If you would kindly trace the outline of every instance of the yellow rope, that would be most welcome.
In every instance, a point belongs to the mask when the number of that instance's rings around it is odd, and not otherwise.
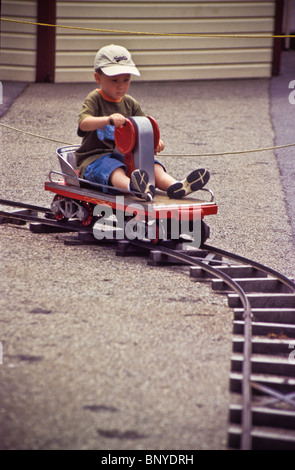
[[[180,37],[210,38],[257,38],[261,39],[278,38],[291,38],[295,37],[295,35],[282,35],[260,34],[227,34],[219,33],[215,34],[201,33],[163,33],[143,32],[139,32],[119,30],[96,28],[81,27],[75,26],[59,25],[20,20],[10,19],[1,17],[0,20],[7,22],[27,24],[31,25],[68,29],[106,33],[133,35],[157,36]]]
[[[161,156],[178,157],[199,157],[218,156],[235,155],[239,154],[250,153],[254,153],[258,152],[275,150],[290,147],[295,146],[295,143],[290,143],[292,144],[287,144],[278,146],[266,147],[264,148],[250,149],[238,151],[233,151],[216,153],[196,154],[168,154],[170,155],[161,154]]]
[[[90,28],[74,26],[58,25],[20,20],[11,19],[0,17],[1,21],[16,23],[28,24],[38,26],[52,27],[59,28],[108,33],[135,35],[182,37],[213,38],[289,38],[295,37],[295,35],[280,35],[258,34],[225,34],[217,33],[219,34],[196,33],[163,33],[141,32],[128,31],[97,28]],[[236,151],[215,153],[199,154],[184,154],[180,155],[174,154],[162,154],[163,157],[171,157],[178,156],[197,157],[230,155],[259,152],[264,151],[275,150],[283,148],[295,146],[295,142],[291,144],[255,149]],[[67,145],[74,145],[74,144],[61,141],[26,131],[1,123],[0,125],[15,131],[35,137],[58,143],[61,143]]]
[[[25,134],[35,137],[50,141],[59,143],[67,145],[74,145],[74,144],[61,141],[44,136],[26,131],[10,126],[2,123],[0,123],[0,126],[5,127],[12,130]]]
[[[278,146],[266,147],[264,148],[252,149],[237,151],[221,152],[217,153],[195,154],[166,154],[162,153],[161,156],[166,157],[200,157],[217,156],[234,155],[248,153],[253,153],[258,152],[275,150],[295,146],[295,142],[290,144],[287,144]],[[6,124],[0,123],[0,126],[25,134],[35,137],[50,141],[67,145],[78,145],[71,143],[62,141],[37,134],[27,131],[22,130],[8,125]]]

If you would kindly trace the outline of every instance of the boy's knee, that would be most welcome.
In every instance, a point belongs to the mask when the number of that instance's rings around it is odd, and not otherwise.
[[[155,162],[154,166],[155,172],[159,173],[157,174],[161,174],[165,173],[165,171],[163,167],[160,163]]]

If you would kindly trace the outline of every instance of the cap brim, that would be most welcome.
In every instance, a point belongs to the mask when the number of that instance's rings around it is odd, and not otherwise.
[[[101,67],[101,69],[105,75],[109,76],[113,76],[123,74],[129,74],[133,75],[140,76],[140,72],[138,70],[135,66],[115,65],[113,66],[109,66]]]

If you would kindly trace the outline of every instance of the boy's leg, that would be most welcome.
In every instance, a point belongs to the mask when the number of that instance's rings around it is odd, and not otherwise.
[[[176,183],[176,180],[164,170],[163,166],[157,163],[156,162],[154,166],[155,176],[155,183],[156,187],[163,191],[167,191],[169,187],[175,183]]]
[[[130,180],[128,176],[127,177],[123,168],[118,168],[113,171],[110,177],[110,183],[115,187],[121,189],[126,189],[134,192],[137,197],[148,200],[152,200],[155,193],[155,187],[149,184],[149,179],[148,175],[146,171],[137,169],[131,175]]]
[[[206,185],[210,178],[210,173],[205,169],[198,169],[191,172],[184,180],[178,181],[168,174],[160,164],[155,163],[155,179],[156,187],[163,191],[167,191],[169,198],[178,199],[202,188]],[[124,168],[120,167],[113,171],[110,177],[110,182],[114,187],[133,191],[136,193],[141,193],[146,200],[148,192],[153,197],[155,193],[154,187],[148,184],[148,174],[142,170],[135,170],[131,176],[131,180],[126,176]]]
[[[160,164],[155,163],[155,179],[156,187],[164,191],[167,191],[168,197],[176,199],[181,198],[189,194],[202,188],[209,181],[210,177],[210,173],[205,169],[198,169],[193,171],[183,180],[179,181],[175,180],[172,176],[168,174]]]
[[[129,179],[126,175],[127,168],[123,161],[123,155],[106,154],[98,158],[92,163],[87,166],[85,170],[84,177],[85,179],[102,185],[101,189],[104,193],[113,194],[118,193],[118,190],[106,186],[112,186],[124,189],[128,189]]]
[[[124,168],[120,167],[113,171],[110,177],[110,182],[114,187],[122,189],[128,190],[129,188],[130,179],[127,176],[125,172]]]
[[[132,175],[132,182],[126,174],[127,168],[124,162],[124,157],[122,154],[114,153],[112,154],[107,154],[99,158],[86,167],[84,178],[89,181],[97,183],[102,185],[102,192],[110,194],[116,194],[120,193],[120,190],[125,190],[133,192],[139,197],[150,200],[155,192],[154,187],[148,184],[148,175],[140,170],[136,170]]]

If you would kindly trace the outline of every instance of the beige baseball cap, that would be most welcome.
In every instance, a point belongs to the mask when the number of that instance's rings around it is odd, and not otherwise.
[[[100,68],[107,76],[113,76],[121,74],[130,74],[140,76],[140,73],[136,67],[132,59],[129,51],[125,48],[121,46],[111,44],[100,49],[97,53],[95,57],[94,64],[94,70],[96,71]]]

